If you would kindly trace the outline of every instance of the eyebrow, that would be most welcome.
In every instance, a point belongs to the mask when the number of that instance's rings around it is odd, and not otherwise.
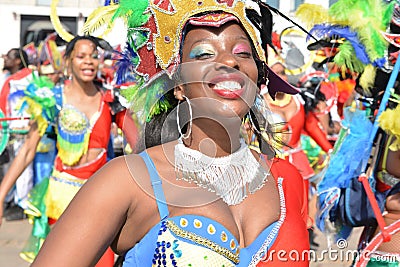
[[[240,35],[235,35],[237,36],[229,36],[229,38],[234,38],[236,40],[243,40],[248,42],[251,43],[251,42],[248,37]],[[202,38],[204,39],[200,39],[194,42],[193,42],[192,46],[198,43],[201,43],[206,42],[212,40],[211,38]]]

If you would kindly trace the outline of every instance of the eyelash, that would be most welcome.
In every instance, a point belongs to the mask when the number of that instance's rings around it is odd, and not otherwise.
[[[206,52],[204,53],[202,53],[195,56],[195,59],[206,59],[211,58],[214,54]]]
[[[246,57],[252,57],[252,53],[251,52],[243,51],[235,54],[240,55],[244,55]]]
[[[195,60],[196,59],[198,60],[211,58],[211,57],[215,55],[211,53],[202,53],[200,54],[195,56]],[[241,52],[235,54],[241,57],[248,58],[252,57],[252,53],[250,52],[245,51]]]

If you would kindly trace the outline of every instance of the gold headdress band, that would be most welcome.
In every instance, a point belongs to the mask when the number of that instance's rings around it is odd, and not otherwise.
[[[171,0],[169,10],[164,9],[159,5],[164,1],[152,1],[150,4],[150,8],[156,19],[157,31],[155,35],[154,44],[155,54],[162,69],[166,69],[173,61],[178,56],[179,52],[180,39],[182,32],[181,32],[188,19],[197,14],[218,11],[232,14],[239,19],[242,25],[250,36],[260,58],[265,62],[265,55],[253,26],[249,20],[247,19],[245,11],[246,7],[245,1],[236,0],[226,1],[209,0],[199,1],[195,0],[183,1],[174,1],[174,4]]]

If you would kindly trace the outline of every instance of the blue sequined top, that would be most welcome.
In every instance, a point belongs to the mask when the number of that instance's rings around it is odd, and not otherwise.
[[[282,202],[283,194],[280,189],[281,205],[281,215],[279,220],[273,223],[261,232],[259,236],[248,247],[240,248],[237,240],[224,226],[217,222],[206,217],[197,215],[186,215],[173,217],[169,217],[169,212],[166,203],[161,181],[153,163],[148,154],[144,151],[140,155],[144,160],[148,169],[160,214],[161,221],[153,227],[142,239],[142,240],[127,252],[123,265],[124,267],[145,266],[223,266],[255,266],[273,244],[278,234],[279,229],[285,217],[285,212],[284,201]]]

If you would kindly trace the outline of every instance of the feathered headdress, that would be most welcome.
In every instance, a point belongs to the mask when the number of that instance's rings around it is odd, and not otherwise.
[[[123,21],[127,30],[126,45],[122,52],[117,53],[116,74],[116,83],[121,86],[121,92],[131,103],[134,99],[134,106],[140,107],[142,115],[148,119],[155,114],[162,112],[169,108],[169,103],[163,97],[166,91],[166,81],[174,74],[180,62],[180,54],[182,33],[187,22],[194,17],[201,17],[200,25],[214,25],[233,18],[242,25],[254,46],[258,58],[262,61],[266,61],[266,50],[267,44],[272,45],[272,15],[269,6],[260,1],[240,0],[209,0],[197,1],[191,0],[187,1],[169,0],[164,1],[156,0],[110,0],[90,14],[83,28],[84,34],[92,34],[102,31],[102,36],[107,34],[115,25],[117,21]],[[289,93],[297,93],[298,91],[285,82],[266,67],[264,77],[268,75],[270,92],[273,96],[278,89]],[[52,8],[54,15],[52,20],[56,27],[61,25],[56,15],[55,9],[58,1],[53,0]],[[67,33],[60,28],[62,38],[72,39]],[[205,16],[216,12],[221,16]]]
[[[375,67],[383,67],[386,61],[385,54],[388,45],[380,31],[385,31],[390,21],[394,6],[394,1],[389,3],[379,0],[340,0],[327,9],[318,5],[308,4],[301,5],[296,12],[296,16],[309,26],[313,25],[310,31],[315,36],[322,39],[341,39],[344,41],[338,46],[339,52],[334,56],[334,61],[339,67],[348,69],[354,72],[361,73],[367,70],[370,78],[368,82],[364,77],[364,83],[365,89],[372,84],[374,75],[370,76]]]

